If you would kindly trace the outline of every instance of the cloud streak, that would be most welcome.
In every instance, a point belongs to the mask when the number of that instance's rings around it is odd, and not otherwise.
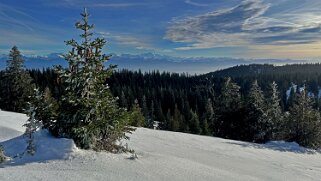
[[[31,21],[35,21],[35,19],[31,16],[26,13],[15,8],[11,6],[5,5],[0,3],[0,20],[1,24],[0,27],[2,27],[12,29],[19,27],[26,29],[30,31],[34,31],[33,27],[30,24]]]
[[[138,50],[144,50],[156,52],[167,53],[172,51],[169,49],[158,48],[152,45],[152,43],[147,39],[143,37],[139,37],[132,35],[125,34],[121,34],[106,32],[100,32],[99,31],[98,36],[101,36],[111,41],[116,44],[124,46],[126,46],[134,48]]]
[[[185,0],[185,3],[190,5],[204,7],[208,6],[208,4],[199,3],[195,2],[192,0]]]
[[[96,4],[92,4],[88,6],[91,7],[98,7],[103,8],[107,7],[114,8],[123,8],[137,6],[144,6],[148,4],[144,3],[98,3]]]
[[[165,39],[175,42],[185,43],[186,45],[175,49],[180,50],[184,50],[199,49],[219,47],[245,46],[249,46],[253,44],[264,45],[264,44],[277,45],[304,44],[313,43],[321,39],[320,33],[321,31],[321,16],[313,14],[304,13],[298,14],[284,14],[281,16],[274,17],[265,15],[271,7],[273,5],[257,0],[245,0],[238,5],[229,9],[215,11],[201,15],[179,19],[173,19],[166,31]]]
[[[84,7],[103,8],[124,8],[138,6],[143,6],[148,5],[148,3],[144,3],[138,2],[133,3],[123,2],[111,3],[101,0],[90,0],[92,1],[84,0],[64,0],[60,2],[56,2],[52,3],[51,1],[45,0],[41,0],[44,2],[42,3],[48,4],[51,6],[55,6],[74,7]]]

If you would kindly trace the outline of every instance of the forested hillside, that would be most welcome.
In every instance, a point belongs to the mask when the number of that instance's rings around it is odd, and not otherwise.
[[[240,140],[259,142],[265,142],[270,140],[281,139],[300,142],[297,137],[279,128],[290,130],[292,126],[287,123],[289,118],[285,112],[293,112],[295,106],[300,106],[301,102],[306,102],[306,106],[313,110],[320,110],[319,90],[321,85],[321,64],[304,64],[297,65],[274,66],[270,65],[243,65],[198,76],[193,76],[186,74],[179,74],[154,71],[146,73],[124,70],[114,72],[112,76],[106,80],[114,96],[117,96],[119,105],[130,110],[138,110],[142,112],[143,117],[137,116],[139,120],[133,125],[137,126],[152,127],[155,122],[159,122],[158,128],[160,129],[215,136]],[[29,70],[31,76],[38,87],[43,90],[48,87],[55,98],[59,98],[64,87],[60,84],[56,74],[51,68],[43,70]],[[316,111],[312,116],[319,120]],[[301,140],[302,144],[313,147],[313,145],[306,144]],[[6,105],[1,105],[1,109],[6,109]],[[0,96],[5,98],[5,93]],[[275,113],[280,115],[273,115]]]

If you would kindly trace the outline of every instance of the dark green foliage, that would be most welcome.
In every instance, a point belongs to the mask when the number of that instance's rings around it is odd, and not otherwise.
[[[91,41],[92,33],[89,31],[94,27],[88,23],[89,15],[86,10],[82,14],[82,22],[76,22],[76,28],[82,30],[83,34],[80,35],[83,41],[79,43],[74,40],[66,41],[66,44],[73,48],[65,57],[69,64],[69,68],[65,69],[58,67],[57,69],[59,77],[65,87],[65,89],[60,100],[60,108],[59,108],[56,122],[52,131],[55,135],[64,137],[73,138],[78,146],[85,149],[104,150],[111,152],[117,152],[126,151],[122,145],[116,144],[121,138],[129,139],[124,133],[130,133],[133,129],[128,126],[131,121],[131,114],[127,112],[125,108],[120,108],[117,103],[117,99],[114,98],[105,82],[112,73],[114,66],[111,66],[106,70],[103,63],[109,60],[109,56],[105,55],[101,51],[106,42],[104,39],[97,38]]]
[[[247,99],[246,108],[247,113],[245,121],[246,123],[246,130],[249,141],[258,142],[265,142],[269,140],[267,133],[267,125],[266,106],[264,96],[262,91],[258,84],[259,83],[255,80],[252,85]]]
[[[42,120],[43,127],[50,130],[53,130],[55,123],[52,121],[57,119],[59,106],[57,101],[52,96],[50,89],[47,86],[44,91],[41,100],[43,101],[36,107],[38,107],[39,113],[40,114],[38,118],[38,120]]]
[[[7,62],[7,67],[2,78],[0,86],[1,94],[1,108],[9,111],[22,112],[24,111],[27,105],[26,104],[29,100],[29,96],[33,95],[34,86],[33,81],[29,74],[25,69],[24,65],[24,61],[21,56],[20,52],[15,45],[11,50],[9,55],[9,59]]]
[[[202,121],[201,132],[202,135],[211,135],[209,129],[209,127],[207,119],[203,119]]]
[[[239,128],[243,125],[242,121],[242,104],[240,92],[239,93],[240,88],[237,84],[233,82],[231,78],[226,78],[222,86],[221,91],[221,95],[219,96],[218,103],[217,115],[218,117],[214,124],[214,135],[226,138],[234,139],[238,139],[238,138],[243,135],[239,135],[240,131]]]
[[[88,148],[93,149],[98,151],[103,150],[111,152],[118,152],[129,151],[122,145],[118,145],[117,141],[124,138],[126,139],[130,138],[124,134],[134,130],[128,126],[132,120],[132,115],[127,112],[125,108],[119,108],[117,104],[117,100],[111,95],[109,91],[103,91],[94,98],[90,99],[87,104],[95,107],[88,107],[83,111],[88,111],[84,120],[79,126],[73,126],[72,130],[74,134],[72,138],[76,141],[77,145],[79,145],[83,148]]]
[[[145,120],[145,118],[142,112],[141,108],[140,108],[137,100],[135,100],[135,104],[133,106],[131,110],[132,116],[132,120],[131,125],[136,127],[140,127],[144,126]]]
[[[145,119],[144,119],[145,121],[144,126],[147,127],[149,126],[150,118],[151,120],[149,110],[147,104],[146,98],[147,97],[143,96],[142,101],[142,111]]]
[[[321,144],[321,122],[320,113],[316,110],[312,108],[313,102],[307,94],[305,90],[298,94],[298,98],[295,102],[290,109],[288,117],[287,115],[285,126],[284,124],[283,138],[288,141],[294,141],[303,146],[313,148],[320,148]]]
[[[186,132],[191,132],[193,125],[191,121],[191,110],[198,115],[201,134],[206,134],[240,140],[262,142],[272,140],[285,139],[281,136],[284,135],[289,131],[285,127],[283,116],[296,101],[298,98],[298,89],[292,90],[292,94],[288,100],[285,92],[292,86],[292,82],[301,87],[305,82],[307,91],[311,94],[318,95],[319,84],[321,86],[321,73],[316,72],[321,66],[317,64],[315,65],[289,65],[282,67],[277,67],[266,65],[241,66],[231,69],[230,75],[234,78],[224,78],[217,74],[212,74],[197,76],[191,76],[184,74],[180,75],[173,73],[160,73],[156,71],[145,73],[139,71],[135,72],[124,70],[115,72],[107,81],[110,86],[112,94],[119,97],[123,94],[124,99],[129,109],[133,108],[136,98],[141,106],[143,114],[147,121],[145,126],[147,127],[152,119],[156,121],[160,121],[160,129],[171,130]],[[43,91],[48,86],[52,92],[54,98],[61,100],[61,96],[65,85],[57,84],[62,80],[57,81],[57,76],[49,70],[38,71],[32,69],[31,74]],[[252,119],[256,124],[250,124],[248,113],[252,109],[249,103],[249,95],[252,84],[256,80],[264,94],[263,99],[266,119]],[[318,101],[311,106],[315,109],[319,109],[321,100],[316,97],[312,97]],[[244,69],[245,72],[239,71],[237,74],[237,68]],[[275,81],[274,85],[270,84]]]
[[[79,147],[86,149],[92,149],[98,151],[103,150],[116,153],[117,152],[131,151],[123,145],[119,144],[120,139],[129,139],[129,137],[125,134],[135,130],[128,125],[133,122],[133,116],[140,124],[142,116],[139,111],[139,107],[134,107],[132,112],[128,112],[126,108],[120,108],[118,105],[118,99],[113,96],[106,81],[112,74],[115,66],[110,66],[106,70],[103,65],[110,58],[101,51],[106,42],[104,39],[97,38],[91,41],[92,33],[88,31],[94,27],[88,24],[88,14],[86,10],[82,14],[82,22],[76,22],[76,28],[82,30],[83,34],[80,35],[83,41],[79,43],[74,40],[67,41],[66,44],[73,48],[65,57],[69,64],[69,68],[56,67],[56,73],[49,75],[57,79],[53,81],[48,81],[41,86],[47,85],[42,94],[38,89],[32,98],[27,112],[29,119],[26,125],[26,130],[25,135],[28,144],[27,153],[34,155],[36,148],[33,138],[33,134],[40,127],[46,128],[54,135],[60,137],[72,138]],[[38,82],[38,74],[33,73],[33,75]],[[49,88],[54,90],[54,99]],[[51,71],[46,72],[51,73]]]
[[[195,112],[191,111],[191,119],[189,121],[191,126],[190,127],[190,132],[194,134],[200,134],[201,132],[200,124],[199,122],[199,118],[197,114]]]
[[[201,126],[202,130],[201,134],[206,135],[213,135],[214,126],[216,122],[216,116],[214,111],[213,106],[211,99],[208,99],[207,102],[206,106],[205,113],[202,120],[201,121]]]
[[[277,84],[273,81],[270,85],[266,100],[267,109],[266,110],[266,115],[267,119],[265,125],[265,135],[267,139],[266,141],[271,139],[275,140],[279,139],[279,135],[282,130],[282,125],[284,120],[284,116],[280,105],[280,101],[278,89]]]
[[[175,107],[174,113],[170,120],[169,126],[169,130],[174,131],[179,131],[181,125],[179,124],[182,123],[182,116],[183,116],[179,110],[178,109],[177,104]]]

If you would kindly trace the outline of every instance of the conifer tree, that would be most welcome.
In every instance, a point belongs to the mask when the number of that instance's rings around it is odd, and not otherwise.
[[[221,94],[218,99],[219,103],[218,110],[217,109],[218,115],[218,117],[214,125],[214,135],[216,136],[225,137],[223,138],[239,139],[241,130],[240,131],[239,127],[243,126],[242,119],[243,113],[241,109],[242,109],[242,104],[240,90],[240,86],[239,86],[234,82],[232,80],[229,76],[228,78],[226,78],[222,86],[221,90]]]
[[[150,115],[149,119],[150,118],[147,122],[147,123],[146,127],[151,128],[153,128],[153,124],[155,120],[156,122],[155,118],[155,114],[154,101],[151,101],[151,103],[149,111],[149,117]]]
[[[205,114],[204,114],[202,122],[201,121],[202,133],[204,135],[208,135],[213,134],[214,126],[216,120],[216,116],[214,111],[211,99],[208,99],[207,102],[205,110]]]
[[[79,43],[75,40],[66,41],[66,44],[72,47],[71,51],[64,56],[69,65],[68,70],[61,67],[57,67],[58,74],[66,89],[60,101],[60,107],[55,128],[52,132],[57,136],[73,138],[78,146],[85,149],[104,150],[112,152],[126,151],[123,146],[116,143],[121,139],[129,139],[124,133],[130,133],[133,129],[128,126],[131,120],[131,114],[125,109],[118,106],[116,98],[112,95],[106,82],[107,78],[111,75],[115,66],[111,66],[105,70],[104,64],[111,57],[102,53],[102,49],[107,41],[101,38],[92,39],[93,34],[89,31],[94,28],[94,25],[89,24],[88,19],[89,15],[86,9],[81,13],[82,22],[76,22],[76,28],[84,31],[80,36],[83,41]]]
[[[15,45],[11,50],[9,55],[9,59],[7,62],[7,67],[5,71],[5,75],[1,85],[1,90],[3,96],[1,102],[5,105],[4,109],[9,111],[22,112],[26,109],[26,104],[29,100],[29,96],[33,95],[34,86],[33,81],[29,73],[25,69],[24,65],[24,61],[21,56],[20,52]]]
[[[41,121],[43,128],[51,130],[53,130],[55,126],[55,121],[58,115],[58,111],[59,107],[57,100],[53,98],[50,90],[47,86],[44,91],[44,92],[41,93],[37,88],[36,93],[36,97],[40,97],[38,99],[38,101],[32,100],[30,105],[38,109],[36,111],[37,113],[37,120],[40,121]]]
[[[170,120],[169,129],[169,130],[174,131],[179,131],[180,127],[180,122],[182,122],[182,116],[179,110],[178,109],[177,105],[175,105],[175,108],[174,113]]]
[[[210,132],[211,134],[209,127],[207,119],[203,119],[202,123],[203,121],[202,125],[201,130],[201,134],[203,135],[211,135]]]
[[[158,103],[154,106],[157,106],[155,110],[155,119],[160,122],[161,126],[160,124],[161,128],[163,128],[164,124],[165,117],[163,112],[161,103]]]
[[[199,118],[196,112],[195,112],[191,110],[191,114],[192,116],[190,121],[189,119],[190,125],[191,123],[190,129],[191,133],[196,134],[200,134],[201,132],[200,124],[199,122]]]
[[[283,118],[284,118],[280,104],[280,100],[279,95],[277,84],[273,81],[269,86],[269,90],[267,95],[266,104],[267,105],[266,114],[267,118],[265,127],[266,135],[267,139],[275,139],[273,140],[279,139],[279,134],[281,130],[281,126],[283,122]]]
[[[144,95],[142,99],[142,111],[145,118],[145,120],[144,127],[148,127],[148,125],[150,121],[149,110],[148,111],[146,96]]]
[[[312,108],[313,102],[311,98],[307,95],[306,90],[303,90],[298,96],[294,103],[290,108],[289,115],[286,120],[286,124],[284,127],[285,129],[283,133],[285,132],[284,139],[288,141],[294,141],[303,146],[313,148],[321,148],[321,123],[320,112]]]
[[[165,127],[166,130],[171,130],[172,118],[171,113],[169,108],[166,114]]]
[[[267,122],[266,112],[266,108],[264,96],[262,91],[258,84],[257,80],[255,80],[252,85],[249,94],[247,101],[247,107],[246,105],[247,111],[246,123],[247,125],[248,138],[250,141],[259,142],[264,142],[268,139],[267,136],[267,132],[268,128],[266,128],[268,123]]]
[[[26,112],[28,117],[29,117],[26,124],[24,124],[24,127],[26,127],[26,129],[24,133],[24,136],[26,140],[27,144],[26,153],[30,155],[34,155],[36,152],[36,146],[35,142],[34,137],[35,132],[42,127],[42,122],[43,106],[42,108],[43,101],[41,92],[37,89],[36,89],[34,94],[30,102],[28,102],[29,106],[28,105],[28,109]]]
[[[121,104],[118,104],[122,107],[127,108],[128,105],[127,102],[124,92],[125,91],[121,91],[121,94],[119,98],[119,103]]]
[[[142,127],[144,125],[145,121],[145,119],[140,107],[139,108],[138,100],[136,99],[134,104],[131,110],[132,116],[132,126],[138,127]]]

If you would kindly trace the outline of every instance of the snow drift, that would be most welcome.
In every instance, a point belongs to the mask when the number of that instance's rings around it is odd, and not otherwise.
[[[28,156],[14,159],[0,167],[0,180],[107,180],[211,180],[319,180],[321,176],[321,154],[301,147],[295,143],[273,142],[263,145],[236,141],[204,136],[200,136],[180,133],[139,128],[131,136],[131,140],[127,142],[130,148],[135,149],[138,159],[130,159],[131,154],[113,154],[81,150],[77,149],[72,141],[67,139],[58,139],[53,137],[45,131],[41,131],[36,134],[37,153],[34,157]],[[22,152],[21,148],[26,146],[21,136],[24,128],[20,127],[27,119],[24,115],[0,111],[0,141],[9,155],[13,156]]]

